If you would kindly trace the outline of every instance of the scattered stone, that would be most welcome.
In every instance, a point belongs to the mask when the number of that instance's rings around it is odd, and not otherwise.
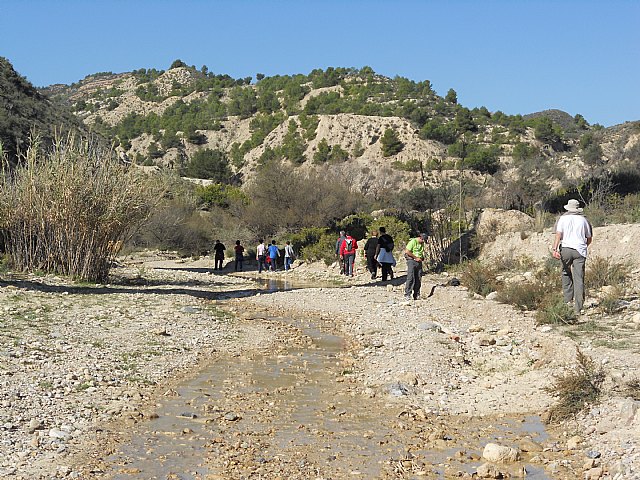
[[[536,452],[542,452],[544,448],[540,444],[530,439],[524,439],[519,442],[518,446],[520,451],[529,453]]]
[[[577,450],[584,439],[580,436],[576,435],[568,439],[567,444],[567,450]]]
[[[197,414],[196,414],[192,412],[183,412],[177,415],[178,417],[195,419],[196,418],[198,417]]]
[[[475,343],[480,346],[491,346],[496,344],[496,338],[491,335],[487,334],[479,334],[481,335],[477,335],[474,339]]]
[[[602,477],[604,472],[602,467],[595,467],[585,472],[584,476],[584,480],[598,480]]]
[[[34,418],[35,419],[31,419],[29,423],[27,428],[27,432],[30,434],[34,433],[35,431],[43,428],[43,424],[42,420]]]
[[[71,437],[70,433],[62,430],[56,429],[52,429],[48,432],[50,437],[62,440],[67,440]]]
[[[389,393],[393,396],[399,397],[408,395],[409,394],[409,390],[406,385],[405,385],[401,383],[393,383],[389,388]]]
[[[476,474],[478,478],[500,479],[503,478],[503,475],[497,467],[491,463],[484,463],[477,468]]]
[[[504,446],[499,445],[494,443],[488,443],[484,448],[482,456],[490,462],[497,463],[508,463],[517,461],[520,457],[518,450],[510,447]]]

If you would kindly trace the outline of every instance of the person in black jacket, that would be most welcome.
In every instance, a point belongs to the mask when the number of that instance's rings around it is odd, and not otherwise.
[[[386,281],[394,278],[394,273],[391,267],[395,264],[388,261],[379,261],[380,255],[382,252],[384,257],[393,261],[393,257],[392,255],[394,248],[394,242],[392,237],[386,233],[385,227],[380,227],[379,230],[380,234],[375,255],[377,259],[382,267],[382,281]]]
[[[226,248],[220,241],[221,240],[216,240],[215,244],[213,248],[215,252],[214,261],[214,270],[221,270],[223,267],[224,256],[225,256],[224,252]]]
[[[367,268],[371,275],[371,279],[375,279],[377,276],[377,269],[378,263],[376,259],[376,253],[378,242],[377,233],[375,230],[370,232],[370,237],[365,244],[364,251],[367,263]]]

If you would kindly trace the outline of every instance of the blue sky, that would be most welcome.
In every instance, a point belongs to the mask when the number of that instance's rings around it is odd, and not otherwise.
[[[468,107],[485,106],[490,110],[524,114],[550,108],[581,114],[590,122],[607,126],[640,119],[640,0],[554,0],[397,1],[327,0],[266,1],[76,0],[0,0],[0,55],[10,59],[17,71],[37,86],[78,81],[88,74],[105,71],[122,72],[142,68],[166,69],[177,58],[190,65],[207,65],[210,71],[239,77],[310,72],[313,68],[371,66],[376,72],[392,77],[397,75],[416,80],[430,80],[438,93],[444,95],[450,87],[457,91],[459,102]]]

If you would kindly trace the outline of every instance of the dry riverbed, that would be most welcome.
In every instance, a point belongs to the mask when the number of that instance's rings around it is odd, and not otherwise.
[[[285,399],[312,382],[304,366],[291,365],[297,379],[292,385],[250,396],[240,388],[245,384],[242,370],[226,383],[225,398],[199,404],[198,416],[211,420],[211,438],[206,439],[202,464],[209,473],[197,478],[369,478],[363,465],[328,450],[349,440],[346,431],[313,424],[321,418],[335,418],[336,425],[350,421],[365,450],[380,449],[378,478],[468,478],[482,465],[480,472],[488,475],[545,472],[540,478],[632,478],[640,474],[638,401],[611,394],[576,421],[536,436],[535,416],[543,413],[554,400],[545,390],[555,374],[574,363],[576,341],[584,352],[606,367],[611,390],[616,380],[633,378],[640,363],[638,347],[620,350],[583,339],[573,340],[554,327],[537,327],[532,316],[489,300],[471,297],[464,287],[437,286],[432,297],[413,302],[402,301],[402,286],[373,283],[362,273],[341,289],[321,287],[258,294],[256,283],[238,275],[213,275],[208,260],[188,261],[152,256],[124,260],[108,285],[77,285],[60,278],[0,275],[0,475],[4,478],[147,478],[142,471],[109,460],[130,437],[142,434],[166,399],[175,396],[179,384],[206,366],[221,362],[244,363],[266,358],[290,359],[296,355],[291,349],[313,345],[303,327],[285,319],[305,319],[324,332],[337,334],[347,343],[327,369],[319,395],[327,397],[326,409],[307,422],[296,424],[305,442],[276,446],[278,425],[293,414]],[[481,452],[489,440],[518,448],[520,461],[486,465]],[[285,275],[293,281],[336,282],[335,271],[304,265]],[[620,320],[632,327],[640,306],[633,300]],[[426,276],[422,293],[448,280],[447,276]],[[284,272],[261,274],[263,279],[285,278]],[[359,421],[367,428],[356,430]],[[185,426],[184,436],[193,432]]]

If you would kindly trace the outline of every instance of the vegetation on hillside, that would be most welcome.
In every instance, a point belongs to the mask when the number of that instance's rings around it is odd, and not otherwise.
[[[54,104],[29,83],[25,78],[16,72],[10,62],[5,57],[0,57],[0,146],[11,163],[16,163],[20,151],[24,152],[28,145],[28,139],[32,132],[37,132],[44,143],[50,144],[52,140],[56,129],[65,130],[72,128],[79,128],[79,122],[69,112]]]

